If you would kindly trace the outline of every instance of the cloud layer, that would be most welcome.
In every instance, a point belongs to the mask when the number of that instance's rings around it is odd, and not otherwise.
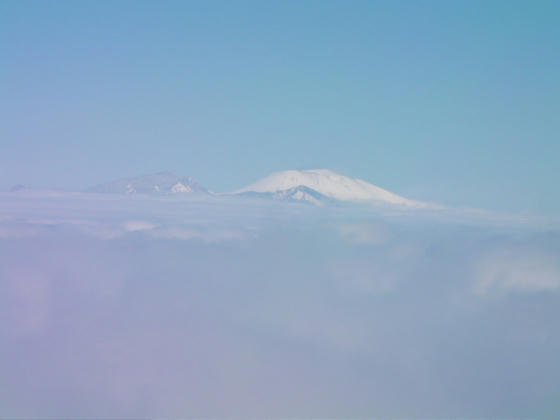
[[[0,233],[0,417],[459,417],[549,417],[559,412],[560,340],[556,331],[560,314],[560,235],[556,230],[461,214],[404,214],[365,208],[316,208],[297,205],[230,199],[192,200],[109,197],[83,194],[53,197],[17,195],[1,196]]]

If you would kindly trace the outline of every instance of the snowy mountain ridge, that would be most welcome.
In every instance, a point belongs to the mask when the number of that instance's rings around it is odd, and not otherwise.
[[[267,199],[279,201],[302,202],[320,206],[339,202],[374,204],[413,208],[433,208],[441,206],[408,199],[360,179],[348,177],[327,169],[309,169],[307,170],[290,170],[275,172],[262,179],[242,188],[229,193],[222,193],[217,195]],[[132,195],[136,194],[159,195],[182,195],[195,193],[214,194],[202,187],[191,178],[177,176],[170,173],[163,172],[155,174],[115,180],[89,188],[85,192]]]
[[[189,193],[208,193],[208,191],[197,183],[192,178],[180,177],[170,173],[163,172],[155,174],[115,180],[89,188],[86,192],[121,194],[139,194],[162,195],[169,195]]]
[[[322,206],[336,201],[308,187],[300,185],[289,189],[270,192],[263,192],[247,191],[230,193],[235,196],[240,197],[270,199],[278,201],[298,202],[302,202],[319,206]]]
[[[289,170],[276,172],[254,183],[233,192],[231,194],[260,193],[272,193],[277,196],[299,187],[304,187],[332,200],[355,202],[378,202],[395,205],[400,205],[410,207],[428,207],[429,204],[405,198],[360,179],[347,177],[327,169],[311,169],[309,170]],[[300,200],[312,201],[308,196],[301,194]],[[299,199],[292,195],[292,199]]]

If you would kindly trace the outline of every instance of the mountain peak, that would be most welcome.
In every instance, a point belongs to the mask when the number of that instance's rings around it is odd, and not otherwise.
[[[159,195],[200,192],[207,193],[206,189],[202,187],[191,178],[181,177],[171,173],[165,172],[159,172],[159,173],[115,180],[89,188],[87,192],[122,194],[154,194]]]
[[[328,169],[309,169],[307,170],[290,170],[275,172],[264,178],[239,190],[233,192],[237,194],[250,192],[257,193],[278,193],[302,186],[312,190],[328,198],[340,201],[363,202],[374,201],[397,205],[402,205],[416,207],[425,207],[426,204],[405,198],[360,179],[347,177]]]

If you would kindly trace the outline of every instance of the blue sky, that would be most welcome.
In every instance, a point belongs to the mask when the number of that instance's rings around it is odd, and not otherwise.
[[[108,179],[167,170],[194,177],[209,188],[220,192],[240,187],[279,169],[324,167],[365,180],[411,198],[473,207],[558,214],[560,206],[558,158],[560,154],[559,122],[560,100],[560,2],[479,1],[343,2],[316,1],[294,2],[5,2],[0,3],[1,86],[0,189],[17,183],[76,190]]]

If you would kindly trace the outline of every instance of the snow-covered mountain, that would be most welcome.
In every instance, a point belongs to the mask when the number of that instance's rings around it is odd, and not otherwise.
[[[334,200],[312,189],[302,185],[296,187],[272,192],[257,192],[253,191],[233,192],[237,196],[252,198],[265,198],[282,201],[288,201],[303,202],[321,206],[334,201]]]
[[[92,187],[86,190],[88,192],[122,194],[147,194],[164,195],[188,193],[208,193],[207,190],[195,182],[192,178],[180,177],[170,173],[158,173],[155,174],[129,178],[125,178],[113,181]]]
[[[308,170],[289,170],[276,172],[252,184],[238,190],[224,194],[242,197],[260,198],[284,201],[302,202],[317,205],[322,205],[339,202],[375,203],[379,205],[404,206],[410,208],[433,208],[434,205],[405,198],[360,179],[352,178],[339,174],[327,169],[312,169]],[[155,174],[121,179],[102,184],[89,188],[86,192],[121,194],[172,195],[179,194],[200,193],[209,194],[210,192],[195,182],[192,178],[180,177],[170,173],[163,172]]]
[[[276,172],[254,183],[233,192],[233,194],[266,194],[278,199],[288,197],[293,200],[309,201],[317,204],[325,199],[354,202],[372,202],[413,207],[427,207],[429,204],[405,198],[360,179],[347,177],[327,169],[313,169],[309,170],[291,170]]]

